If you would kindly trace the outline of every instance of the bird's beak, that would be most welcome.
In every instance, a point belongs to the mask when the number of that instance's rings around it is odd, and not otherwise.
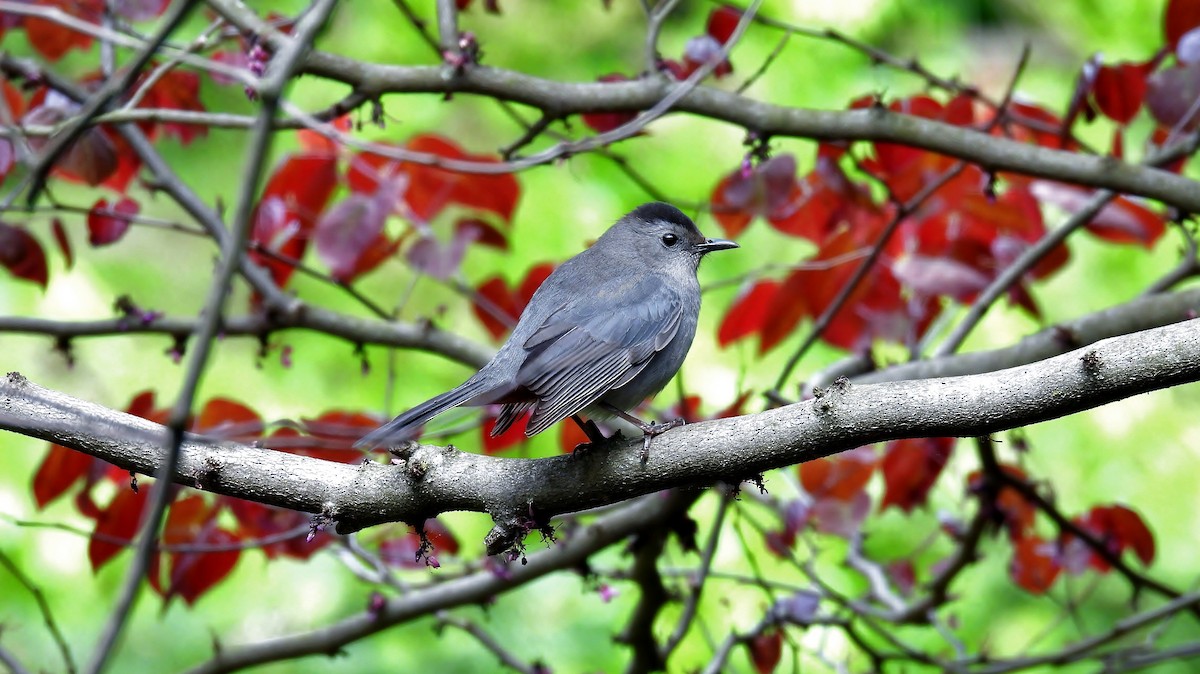
[[[730,240],[722,239],[706,239],[704,243],[697,246],[702,255],[715,251],[739,248],[738,244]]]

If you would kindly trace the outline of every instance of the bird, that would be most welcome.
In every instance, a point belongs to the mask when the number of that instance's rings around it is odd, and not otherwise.
[[[510,335],[492,359],[462,384],[412,408],[358,440],[356,447],[395,447],[414,439],[428,420],[452,408],[462,406],[502,405],[491,435],[502,434],[527,412],[531,412],[524,433],[528,438],[571,416],[584,430],[592,444],[606,439],[591,418],[618,415],[643,431],[642,461],[647,459],[652,438],[683,423],[681,419],[659,424],[642,421],[628,412],[661,390],[679,370],[692,344],[697,325],[701,296],[696,270],[707,253],[739,247],[734,241],[704,237],[690,218],[674,206],[660,202],[642,204],[618,220],[588,248],[558,266],[532,295]],[[578,415],[586,410],[586,424]]]

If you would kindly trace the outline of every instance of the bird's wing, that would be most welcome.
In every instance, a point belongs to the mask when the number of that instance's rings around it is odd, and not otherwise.
[[[575,298],[550,315],[523,344],[527,354],[517,376],[517,384],[535,394],[539,400],[525,432],[532,435],[581,410],[611,390],[628,382],[644,369],[654,354],[666,347],[678,332],[683,308],[680,296],[655,276],[645,276],[637,279],[627,280],[612,293],[603,288],[591,289],[587,295]]]

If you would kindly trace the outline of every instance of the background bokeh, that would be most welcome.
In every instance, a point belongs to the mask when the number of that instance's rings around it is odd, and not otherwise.
[[[1079,66],[1097,50],[1110,59],[1146,59],[1161,42],[1161,0],[1100,2],[842,0],[837,3],[768,1],[761,13],[814,28],[829,27],[999,96],[1008,82],[1023,44],[1031,45],[1031,58],[1017,92],[1052,109],[1065,110]],[[1195,583],[1200,387],[1187,386],[1142,396],[1023,431],[1031,450],[1022,460],[1032,475],[1052,480],[1062,509],[1074,513],[1100,501],[1133,504],[1151,526],[1160,549],[1152,571],[1178,587]],[[175,671],[206,658],[215,637],[241,643],[316,627],[363,609],[373,588],[353,577],[330,551],[304,563],[245,553],[232,577],[191,607],[147,594],[139,604],[113,671]],[[462,381],[469,370],[429,354],[366,349],[367,369],[351,343],[314,334],[290,332],[271,337],[293,348],[290,367],[274,352],[262,358],[255,339],[222,339],[196,398],[231,397],[253,406],[266,419],[301,418],[335,408],[394,413]],[[0,283],[0,314],[69,319],[110,318],[115,298],[129,294],[140,306],[184,317],[197,313],[218,254],[209,241],[136,226],[119,246],[86,250],[83,216],[63,221],[78,246],[78,260],[69,272],[54,255],[47,290],[25,283]],[[37,522],[89,528],[67,498],[38,511],[29,488],[46,443],[0,433],[0,546],[40,586],[79,658],[90,650],[123,575],[128,552],[93,576],[87,561],[85,535],[18,524]],[[482,44],[484,63],[555,79],[590,81],[611,71],[634,75],[642,65],[643,14],[637,2],[548,3],[502,0],[498,17],[475,7],[461,18]],[[608,159],[592,154],[523,172],[510,252],[473,247],[460,274],[468,286],[499,273],[516,283],[534,262],[565,260],[647,196]],[[616,584],[617,597],[606,603],[592,581],[558,573],[482,608],[464,609],[520,656],[552,662],[557,671],[613,671],[624,665],[625,650],[610,639],[637,598],[633,585]],[[985,544],[983,561],[952,588],[964,599],[951,605],[965,643],[999,654],[1021,653],[1033,642],[1054,643],[1128,612],[1129,587],[1114,577],[1072,577],[1067,586],[1097,585],[1086,613],[1063,621],[1064,589],[1036,598],[1014,587],[1005,572],[1008,548]],[[70,365],[47,337],[0,335],[0,369],[119,410],[139,391],[153,389],[167,402],[180,390],[182,371],[162,336],[121,336],[74,340]],[[1041,323],[1009,307],[994,309],[964,349],[1002,346],[1055,321],[1070,319],[1133,297],[1177,260],[1180,238],[1172,232],[1150,251],[1077,236],[1071,242],[1071,264],[1032,291],[1046,315]],[[675,114],[614,149],[654,185],[695,216],[702,231],[720,235],[713,218],[695,208],[743,157],[742,130]],[[861,54],[826,40],[796,36],[751,93],[767,101],[834,110],[871,91],[898,97],[922,91],[922,81],[908,73],[874,66]],[[497,668],[497,661],[466,634],[417,621],[352,645],[332,661],[316,658],[261,668],[262,672],[387,671],[480,672]],[[750,341],[719,351],[715,330],[737,287],[707,292],[697,340],[681,376],[684,391],[701,395],[707,412],[725,407],[742,391],[769,388],[799,336],[762,359]],[[433,95],[385,97],[386,129],[364,124],[362,136],[397,141],[426,130],[452,138],[471,152],[493,152],[521,131],[493,101],[459,95],[448,101]],[[460,293],[394,262],[360,280],[358,289],[387,307],[405,301],[400,318],[436,317],[436,323],[484,343],[490,340]],[[431,52],[390,3],[377,3],[371,22],[337,14],[317,46],[367,60],[398,64],[432,64]],[[879,560],[907,557],[936,529],[939,509],[958,510],[971,459],[954,460],[926,508],[907,516],[894,509],[868,520],[867,551]],[[237,164],[247,134],[213,128],[206,139],[186,148],[166,139],[159,146],[185,181],[212,203],[232,204],[239,187]],[[0,639],[35,669],[55,672],[60,664],[28,592],[0,569]],[[702,284],[730,278],[767,263],[795,263],[813,250],[756,222],[741,238],[742,251],[710,258],[701,271]],[[714,638],[759,620],[764,596],[715,581],[701,612]],[[804,585],[795,570],[765,555],[748,561],[737,536],[725,536],[715,568],[745,575],[753,562],[767,578]],[[735,75],[715,86],[732,88],[775,48],[779,33],[755,25],[734,53]],[[685,1],[665,27],[660,49],[674,55],[701,29],[711,4]],[[809,541],[827,582],[850,591],[862,581],[841,566],[845,542],[822,536]],[[451,514],[443,518],[463,544],[461,559],[477,558],[490,522],[481,514]],[[338,289],[297,275],[294,290],[310,302],[360,312]],[[289,96],[306,109],[318,108],[345,93],[336,86],[303,77]],[[202,97],[210,110],[253,111],[239,89],[204,83]],[[681,672],[703,665],[711,651],[701,630],[688,639],[673,666]],[[185,218],[166,198],[145,193],[142,212],[168,219]],[[794,469],[766,475],[770,493],[785,497],[798,490]],[[815,143],[783,139],[772,146],[798,155],[802,174],[813,161]],[[843,354],[820,346],[801,363],[801,378]],[[541,455],[558,452],[556,432],[535,439],[515,453]],[[1095,146],[1105,147],[1112,129],[1099,122],[1076,130]],[[101,192],[78,187],[55,187],[56,196],[90,204]],[[76,74],[93,67],[94,55],[73,54],[57,66]],[[753,504],[740,508],[731,523],[752,537]],[[274,150],[277,158],[297,146],[293,133],[281,133]],[[478,430],[449,439],[468,451],[478,449]],[[9,32],[2,48],[28,54],[22,34]],[[622,563],[620,550],[609,550],[592,565],[613,568]],[[234,315],[247,308],[247,291],[241,287],[229,305]],[[658,397],[660,406],[672,405],[680,390],[673,385]],[[303,3],[262,2],[289,15]],[[731,672],[750,669],[741,654],[731,660]],[[683,568],[689,558],[675,549],[668,556]],[[699,504],[698,515],[713,509],[714,494]],[[395,389],[387,393],[388,368],[394,368]],[[50,220],[28,219],[44,234]],[[905,638],[930,639],[915,630]]]

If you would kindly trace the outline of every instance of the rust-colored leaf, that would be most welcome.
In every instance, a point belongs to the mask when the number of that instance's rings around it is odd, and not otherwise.
[[[761,331],[768,316],[768,311],[780,286],[779,282],[772,280],[764,280],[743,288],[722,321],[718,330],[717,341],[719,346],[723,348],[736,341]]]
[[[799,468],[801,483],[805,490],[815,499],[831,499],[848,502],[852,500],[863,490],[873,474],[878,461],[874,448],[867,446],[844,452],[834,456],[821,458],[803,463]]]
[[[45,289],[48,281],[48,269],[45,254],[40,243],[23,228],[12,226],[0,221],[0,265],[7,269],[15,277],[33,282]]]
[[[49,503],[67,491],[75,482],[86,479],[94,460],[91,456],[53,443],[34,476],[32,488],[38,508],[43,508]]]
[[[125,197],[111,205],[106,198],[98,200],[89,211],[87,217],[87,224],[89,235],[89,243],[94,247],[109,245],[120,240],[128,230],[130,226],[130,219],[139,213],[140,207],[138,203],[130,198]]]
[[[747,642],[747,647],[756,672],[760,674],[769,674],[775,670],[782,658],[782,632],[773,629],[755,636]]]
[[[1014,541],[1013,554],[1009,569],[1010,575],[1016,584],[1023,589],[1033,594],[1043,594],[1051,588],[1062,569],[1058,556],[1055,543],[1033,536],[1026,536]]]
[[[127,488],[119,490],[108,505],[100,514],[88,546],[88,556],[94,571],[97,571],[113,557],[125,548],[135,538],[141,519],[143,510],[153,487],[142,486],[137,492]]]
[[[954,438],[922,438],[891,441],[886,447],[881,469],[886,487],[885,493],[880,505],[881,510],[894,505],[906,512],[911,512],[914,508],[927,502],[929,492],[947,463],[954,445]]]
[[[1129,124],[1140,109],[1147,90],[1146,74],[1137,64],[1123,63],[1112,66],[1100,66],[1096,74],[1092,92],[1096,105],[1102,113],[1120,124]]]
[[[1173,50],[1183,35],[1195,28],[1200,26],[1200,0],[1169,0],[1165,9],[1163,17],[1164,33],[1167,44]]]

